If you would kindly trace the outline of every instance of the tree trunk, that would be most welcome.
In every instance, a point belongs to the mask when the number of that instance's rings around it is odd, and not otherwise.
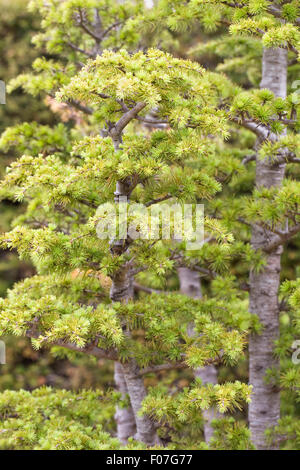
[[[257,449],[268,449],[265,439],[265,429],[276,425],[280,415],[280,397],[278,389],[270,384],[266,384],[265,379],[266,370],[274,367],[279,369],[279,362],[273,355],[274,342],[279,336],[279,320],[278,291],[280,279],[280,261],[282,248],[280,247],[266,257],[266,265],[261,273],[250,272],[250,309],[251,313],[257,314],[263,327],[262,333],[258,335],[251,335],[249,345],[249,382],[253,387],[252,400],[249,406],[249,424],[253,442]],[[263,55],[261,88],[269,88],[276,96],[286,98],[287,54],[287,50],[278,49],[265,49]],[[285,165],[273,165],[269,159],[261,160],[257,158],[256,167],[256,187],[263,187],[280,186],[284,177]],[[256,249],[261,248],[267,242],[271,242],[274,236],[254,226],[252,233],[251,245]]]
[[[122,364],[122,366],[131,402],[135,417],[137,432],[135,436],[137,440],[141,441],[150,446],[160,443],[159,438],[157,436],[154,424],[149,417],[145,415],[141,416],[139,414],[141,408],[142,402],[146,396],[146,390],[144,386],[143,378],[139,374],[140,370],[134,359]]]
[[[202,298],[200,277],[198,272],[192,270],[188,268],[182,267],[177,269],[180,283],[180,292],[184,294],[193,298]],[[217,376],[217,370],[215,366],[212,365],[201,368],[195,369],[194,373],[195,377],[200,378],[203,384],[209,383],[216,384],[218,383]],[[205,440],[208,444],[213,434],[214,430],[211,424],[211,421],[219,417],[219,414],[216,409],[212,408],[203,411],[202,413],[204,420],[204,434]],[[191,326],[191,335],[193,335],[193,329]]]
[[[184,267],[177,268],[177,270],[180,286],[180,292],[183,294],[196,299],[200,299],[202,296],[201,286],[199,273],[188,268]]]
[[[202,412],[204,420],[204,436],[206,443],[209,443],[212,437],[214,432],[214,428],[212,427],[211,423],[213,419],[220,419],[220,414],[215,407],[210,407]],[[217,368],[213,365],[209,365],[211,366],[206,366],[202,368],[197,368],[195,371],[195,377],[200,378],[203,384],[207,384],[208,383],[213,384],[217,384],[218,382]]]
[[[117,426],[117,435],[119,439],[123,444],[127,443],[128,438],[134,436],[136,432],[136,425],[134,413],[130,404],[127,408],[123,408],[117,407],[115,415]],[[130,276],[126,275],[128,270],[124,269],[114,276],[110,292],[110,297],[113,302],[117,302],[121,301],[126,302],[132,297],[132,284]],[[116,385],[123,398],[129,395],[123,369],[121,364],[115,361],[115,366],[114,377]]]
[[[117,424],[117,436],[121,443],[125,445],[127,444],[128,438],[134,436],[136,432],[136,424],[134,414],[131,406],[125,408],[117,407],[115,415],[115,419]],[[126,383],[122,366],[119,362],[115,362],[114,380],[119,391],[122,395],[123,400],[128,394],[127,384]]]
[[[148,416],[139,416],[138,413],[141,407],[142,402],[146,395],[146,392],[143,381],[139,374],[140,370],[134,359],[132,359],[123,364],[115,363],[115,376],[116,384],[122,396],[129,395],[131,404],[130,408],[117,408],[116,414],[117,428],[117,434],[122,443],[126,443],[128,437],[132,436],[148,445],[152,445],[159,442],[156,433],[154,425]],[[133,297],[133,278],[128,267],[122,266],[112,279],[112,283],[110,297],[113,302],[123,302],[127,303],[129,299]]]

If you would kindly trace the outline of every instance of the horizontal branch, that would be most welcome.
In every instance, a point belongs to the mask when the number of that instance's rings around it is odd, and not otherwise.
[[[267,11],[277,18],[280,19],[284,19],[282,15],[282,13],[281,9],[273,5],[269,5],[267,9]],[[294,20],[294,22],[295,24],[300,25],[300,17],[299,17]]]
[[[140,370],[139,375],[141,376],[145,375],[149,373],[154,373],[169,370],[181,369],[186,368],[189,366],[185,363],[181,362],[182,363],[168,363],[160,365],[152,366],[153,367],[150,366]]]
[[[233,122],[251,131],[256,134],[259,138],[261,140],[272,140],[274,139],[270,138],[272,136],[272,132],[261,123],[259,123],[253,120],[245,119],[240,116],[239,117],[235,116],[229,116],[229,119]]]
[[[279,118],[272,117],[268,119],[271,120],[269,121],[281,123],[290,126],[295,126],[298,122],[298,121],[294,119],[282,118],[279,117]]]
[[[295,154],[293,152],[289,152],[288,149],[284,149],[281,153],[274,161],[274,163],[279,165],[283,163],[300,163],[300,158],[297,158]]]
[[[282,13],[282,11],[278,6],[270,4],[267,8],[268,13],[272,14],[275,17],[281,20],[284,20]],[[222,3],[225,5],[234,9],[238,8],[242,9],[246,6],[242,3],[232,2],[228,1],[224,1],[220,3]],[[300,25],[300,16],[293,21],[296,25]],[[248,16],[250,16],[249,14],[248,12]]]
[[[69,99],[67,103],[65,103],[69,105],[86,114],[91,115],[93,114],[93,109],[89,107],[84,105],[78,101],[73,99]]]
[[[142,122],[148,124],[150,124],[154,126],[164,124],[168,124],[169,122],[168,120],[152,119],[145,117],[137,116],[137,119]]]
[[[81,48],[74,44],[70,41],[66,41],[66,43],[70,48],[87,56],[87,57],[94,58],[97,56],[95,54],[91,52]]]
[[[191,269],[192,269],[209,277],[212,279],[214,279],[217,275],[217,273],[211,270],[204,268],[196,266],[192,266]]]
[[[83,104],[77,100],[71,98],[67,100],[69,101],[64,102],[65,105],[71,106],[84,113],[90,115],[92,115],[94,111],[93,110],[93,109]],[[49,93],[49,96],[55,100],[55,95],[51,93]]]

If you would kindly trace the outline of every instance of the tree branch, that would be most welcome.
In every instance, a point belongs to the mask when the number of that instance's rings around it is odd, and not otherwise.
[[[256,122],[252,120],[245,119],[240,116],[229,116],[229,119],[233,122],[251,131],[257,135],[260,140],[267,140],[265,139],[274,140],[271,138],[272,134],[271,131],[262,124]]]
[[[251,154],[253,155],[249,155],[243,158],[242,163],[244,165],[245,165],[251,161],[255,161],[256,159],[256,154]]]
[[[68,100],[65,104],[73,107],[80,111],[81,111],[86,114],[91,115],[94,113],[93,109],[89,107],[84,105],[78,101],[71,98],[72,99],[68,99]],[[49,96],[54,99],[55,99],[55,95],[49,93]]]
[[[263,250],[268,253],[269,253],[275,250],[281,245],[282,245],[288,241],[294,236],[298,233],[300,232],[300,223],[298,223],[288,231],[284,232],[283,232],[268,244],[263,247]]]
[[[269,13],[270,13],[277,18],[282,19],[283,19],[282,14],[282,13],[281,9],[273,5],[269,5],[267,9]],[[295,24],[300,25],[300,16],[298,19],[297,17],[294,21]]]
[[[284,149],[284,150],[281,155],[280,155],[275,159],[274,163],[278,165],[284,163],[300,163],[300,158],[297,158],[295,154],[292,152],[290,152],[286,149]]]
[[[78,52],[82,53],[91,58],[95,58],[95,54],[92,53],[88,51],[77,46],[69,41],[66,41],[66,44],[72,49]]]
[[[138,291],[142,291],[150,294],[155,293],[159,294],[163,293],[167,293],[166,292],[159,290],[147,287],[139,284],[135,282],[133,284],[134,290]]]
[[[88,28],[85,23],[84,20],[81,8],[78,9],[80,17],[79,26],[88,34],[93,38],[94,38],[97,43],[99,43],[101,40],[102,39],[101,36],[96,35],[93,31]]]
[[[120,21],[116,22],[110,26],[105,30],[102,33],[99,38],[101,40],[114,28],[124,23],[124,21]]]

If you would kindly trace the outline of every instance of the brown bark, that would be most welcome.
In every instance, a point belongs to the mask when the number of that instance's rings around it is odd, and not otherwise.
[[[249,382],[253,387],[252,400],[249,406],[249,424],[253,442],[257,449],[264,449],[268,448],[265,438],[265,429],[276,425],[280,415],[280,396],[277,388],[265,382],[266,370],[272,367],[279,368],[279,362],[273,355],[274,341],[279,337],[279,320],[278,291],[280,279],[280,260],[282,247],[277,247],[268,254],[266,260],[266,265],[262,271],[258,273],[251,271],[250,276],[250,311],[258,315],[263,328],[261,335],[251,335],[249,345]],[[265,49],[263,55],[261,88],[268,88],[277,96],[286,98],[287,50],[279,49]],[[285,164],[275,165],[268,159],[263,160],[257,159],[256,166],[256,187],[280,187],[284,178]],[[266,232],[256,226],[252,229],[252,246],[256,249],[260,249],[265,245],[271,243],[276,235]],[[272,135],[273,140],[277,137]]]

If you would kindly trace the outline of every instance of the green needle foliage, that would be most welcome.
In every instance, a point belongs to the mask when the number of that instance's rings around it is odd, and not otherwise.
[[[298,88],[300,40],[300,13],[298,1],[283,1],[247,0],[239,2],[212,0],[192,0],[186,3],[161,1],[148,14],[144,24],[157,31],[167,28],[184,37],[191,28],[201,28],[207,32],[207,37],[190,40],[189,56],[201,62],[209,59],[214,71],[224,74],[224,81],[229,80],[236,86],[227,87],[228,94],[221,99],[219,108],[225,110],[228,119],[231,123],[228,144],[216,147],[222,161],[230,155],[232,159],[241,161],[245,169],[237,171],[238,166],[228,175],[221,193],[206,208],[206,215],[211,210],[214,215],[227,224],[228,228],[239,242],[249,242],[251,235],[256,254],[256,272],[250,269],[250,281],[246,288],[250,290],[250,308],[268,326],[260,330],[263,336],[269,327],[277,329],[269,353],[269,370],[260,377],[260,385],[269,387],[265,404],[261,393],[257,393],[257,421],[259,412],[265,407],[266,423],[271,415],[272,385],[277,394],[276,412],[279,417],[279,389],[283,389],[281,402],[282,418],[276,428],[277,420],[270,419],[264,428],[273,427],[268,432],[268,443],[263,443],[263,436],[257,438],[259,431],[250,414],[250,426],[257,444],[262,447],[300,448],[296,438],[299,413],[297,393],[299,386],[299,377],[296,364],[292,361],[292,343],[299,337],[292,288],[296,290],[297,281],[284,282],[280,292],[277,285],[286,278],[286,263],[295,256],[292,251],[299,243],[299,146],[299,92]],[[250,262],[249,256],[245,264],[242,258],[231,266],[237,279],[242,280]],[[288,272],[288,276],[292,278],[299,276],[297,260]],[[283,258],[283,268],[280,275],[280,255],[283,245],[287,245]],[[265,269],[268,287],[264,292],[262,284]],[[271,294],[272,277],[275,273],[277,286]],[[261,344],[261,355],[267,352],[267,340]],[[255,372],[255,365],[266,367],[266,355],[261,364],[252,360]],[[279,255],[277,268],[271,266],[277,251]],[[286,56],[280,67],[277,60],[280,54]],[[268,304],[274,300],[273,308],[268,313]],[[250,353],[250,370],[251,358],[258,347],[254,347]],[[278,316],[280,321],[280,339],[279,334]],[[259,250],[262,256],[259,262]]]
[[[201,440],[202,412],[214,406],[221,414],[239,411],[251,400],[252,387],[237,381],[208,386],[197,379],[178,392],[169,381],[146,392],[141,377],[164,370],[186,368],[195,369],[215,364],[234,365],[243,357],[248,334],[262,334],[264,329],[254,312],[248,313],[248,271],[260,276],[268,262],[268,255],[299,232],[299,182],[286,177],[280,186],[261,186],[254,189],[254,171],[246,168],[247,161],[266,162],[271,165],[295,164],[299,159],[299,101],[294,90],[289,90],[286,100],[267,89],[257,89],[255,61],[263,48],[280,47],[295,55],[299,51],[298,2],[286,2],[278,8],[265,1],[243,1],[238,4],[222,1],[160,2],[154,10],[144,12],[141,4],[93,0],[86,2],[76,0],[53,2],[32,1],[32,8],[39,8],[43,17],[42,32],[34,41],[54,56],[35,60],[33,73],[19,76],[11,82],[10,90],[22,87],[34,96],[48,96],[50,105],[64,123],[54,127],[25,123],[5,131],[0,142],[3,149],[14,147],[23,155],[8,168],[0,188],[0,197],[25,202],[26,212],[16,219],[10,232],[0,235],[2,248],[17,250],[21,259],[30,259],[38,274],[15,285],[0,303],[0,333],[31,337],[34,348],[51,347],[57,355],[64,350],[121,363],[127,387],[119,396],[105,395],[109,408],[116,405],[133,411],[138,434],[132,434],[127,448],[158,445],[174,448],[208,448]],[[99,224],[104,216],[97,207],[112,204],[120,212],[120,197],[125,197],[128,211],[137,203],[158,209],[163,204],[205,204],[205,243],[196,250],[189,250],[185,239],[175,242],[174,227],[168,240],[131,237],[127,226],[125,235],[102,239],[99,235]],[[56,419],[64,419],[63,429],[74,429],[69,436],[53,435],[51,420],[45,423],[40,431],[35,428],[26,448],[54,448],[61,439],[71,448],[117,448],[120,444],[99,426],[112,418],[104,408],[93,417],[97,432],[84,431],[85,414],[94,411],[97,392],[84,392],[84,407],[75,417],[60,418],[64,392],[48,391],[41,407],[54,405]],[[208,52],[233,60],[213,72],[205,70],[198,62],[176,57],[156,47],[160,34],[165,50],[173,33],[187,30],[191,23],[200,23],[206,30],[215,32],[224,24],[230,26],[222,47],[218,38],[209,45],[193,49],[194,57]],[[242,424],[226,417],[214,424],[216,432],[209,446],[220,449],[252,449],[249,430]],[[193,299],[178,293],[161,291],[181,266],[202,274],[206,283],[202,298]],[[292,368],[279,377],[279,371],[270,371],[269,380],[297,386],[298,375]],[[239,61],[245,53],[253,67],[245,82],[235,83],[238,66],[245,67],[248,61]],[[297,307],[297,284],[284,284],[283,296],[289,296],[289,311]],[[269,234],[259,248],[250,245],[250,228]],[[140,35],[140,25],[153,25],[154,20],[158,28],[149,41]],[[281,335],[276,353],[286,359],[288,339]],[[143,214],[136,225],[138,233],[143,234],[148,226]],[[133,288],[150,293],[133,298]],[[41,391],[29,395],[33,401],[45,392]],[[299,327],[285,333],[292,339]],[[26,422],[26,414],[22,408],[19,419]],[[229,52],[233,44],[238,46],[232,57]],[[11,393],[12,400],[26,392]],[[255,156],[245,161],[255,146]]]
[[[199,64],[176,58],[157,49],[130,54],[124,49],[114,52],[97,50],[96,58],[89,59],[84,67],[76,66],[73,48],[65,63],[40,60],[35,64],[36,76],[20,76],[10,88],[21,85],[34,94],[45,91],[59,102],[81,114],[72,130],[59,125],[54,129],[27,123],[6,131],[2,136],[1,145],[6,148],[11,144],[25,154],[9,168],[1,186],[1,196],[27,202],[27,210],[15,223],[15,228],[1,237],[3,247],[17,249],[21,258],[30,259],[39,274],[16,285],[1,303],[1,332],[31,336],[35,348],[48,345],[127,363],[134,359],[143,374],[164,364],[185,367],[195,367],[215,362],[236,363],[243,353],[246,331],[254,325],[234,286],[229,301],[236,313],[222,299],[216,303],[210,298],[192,301],[184,296],[163,294],[136,301],[110,303],[107,288],[101,286],[101,279],[108,275],[114,283],[118,273],[129,268],[134,272],[166,274],[176,269],[173,241],[126,239],[129,248],[114,251],[112,241],[99,239],[96,232],[98,205],[113,201],[115,186],[121,181],[126,185],[132,201],[150,205],[166,200],[191,203],[211,199],[222,187],[214,176],[215,163],[207,161],[204,169],[194,170],[192,163],[195,158],[205,159],[215,153],[216,144],[208,137],[213,134],[220,143],[229,136],[224,110],[218,108],[220,95],[229,84],[224,84],[221,78],[207,73]],[[87,30],[90,23],[96,28],[98,24],[89,14],[89,6],[85,6],[82,20],[80,2],[63,2],[65,14],[63,24],[59,24],[51,17],[55,30],[48,23],[52,4],[45,13],[46,38],[54,38],[47,48],[56,47],[63,35],[56,31],[75,21],[73,41],[82,41],[81,28]],[[208,216],[205,220],[206,235],[214,237],[214,249],[203,248],[202,255],[217,272],[225,269],[224,254],[229,260],[234,251],[232,234],[217,220]],[[213,391],[201,386],[199,392],[213,405],[217,399],[222,412],[240,407],[241,402],[249,400],[249,388],[233,382]],[[168,125],[150,133],[144,125],[153,122],[148,116],[154,108],[158,108],[156,120]],[[186,389],[180,399],[188,403],[193,389]],[[189,325],[195,324],[195,335],[189,336]],[[78,6],[79,17],[67,14]],[[181,258],[185,249],[185,242],[178,245]],[[189,252],[187,262],[197,264]],[[125,13],[120,5],[116,14]],[[130,20],[124,28],[130,28]]]

